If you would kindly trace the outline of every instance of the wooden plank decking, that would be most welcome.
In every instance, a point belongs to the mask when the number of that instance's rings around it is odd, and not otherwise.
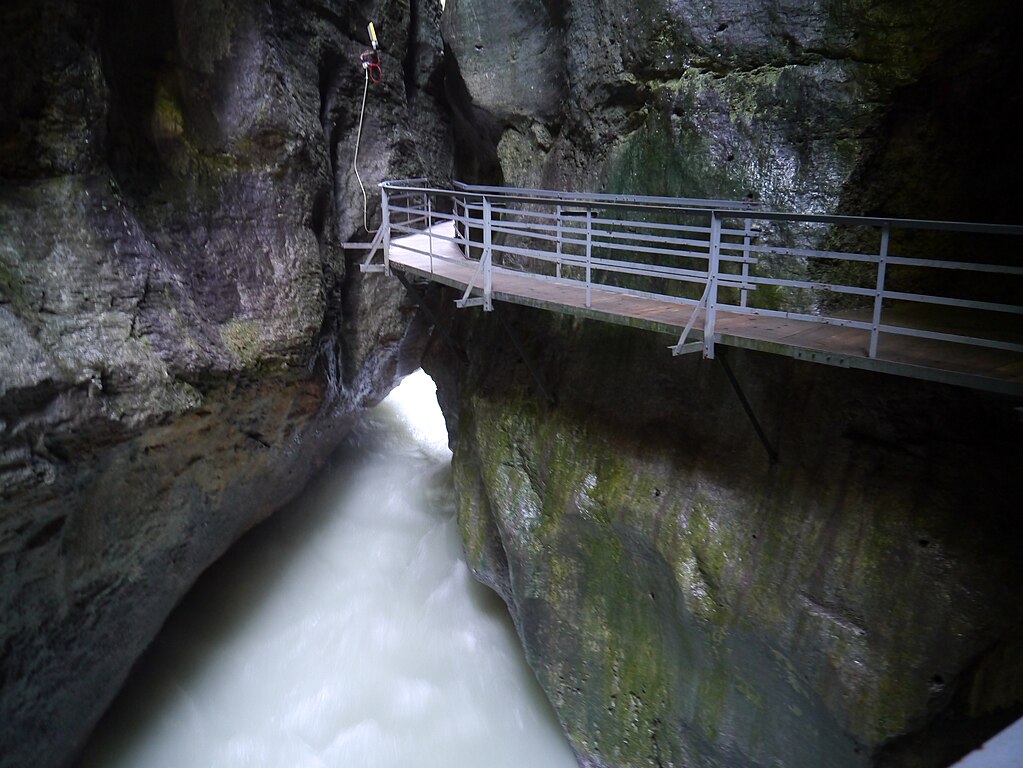
[[[870,370],[978,388],[1013,395],[1023,395],[1023,354],[941,341],[888,334],[881,334],[876,358],[868,357],[869,331],[849,327],[791,319],[717,311],[714,343],[763,351],[826,364]],[[636,296],[592,286],[590,306],[586,307],[586,288],[579,283],[544,278],[495,266],[492,272],[492,299],[671,334],[678,338],[691,316],[693,306],[644,296]],[[454,242],[422,233],[391,240],[389,256],[391,267],[465,291],[471,279],[478,295],[482,290],[483,273],[475,273],[479,262],[465,258]],[[698,314],[690,340],[702,339],[704,312]],[[432,231],[441,236],[453,237],[453,226],[449,223],[435,226]],[[900,324],[886,313],[885,323]],[[914,327],[923,328],[918,318]]]

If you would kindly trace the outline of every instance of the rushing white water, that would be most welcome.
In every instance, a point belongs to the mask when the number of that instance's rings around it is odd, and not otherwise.
[[[407,378],[376,412],[360,446],[347,451],[341,471],[323,479],[298,502],[255,531],[204,576],[172,617],[87,746],[84,768],[226,768],[234,766],[296,768],[502,768],[572,768],[576,763],[524,660],[503,604],[473,580],[463,559],[455,522],[446,437],[432,381],[421,372]]]

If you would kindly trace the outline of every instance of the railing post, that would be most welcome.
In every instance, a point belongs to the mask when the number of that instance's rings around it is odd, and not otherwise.
[[[744,223],[743,242],[743,247],[742,251],[743,261],[741,268],[742,280],[743,286],[740,293],[740,306],[744,308],[747,306],[748,296],[748,290],[746,286],[748,282],[749,274],[749,269],[750,249],[752,238],[752,219],[747,218]]]
[[[592,209],[587,205],[586,212],[586,239],[585,268],[586,272],[585,277],[585,304],[586,308],[591,308],[591,279],[592,239]]]
[[[484,239],[484,251],[483,255],[484,263],[484,311],[492,311],[492,250],[491,205],[489,199],[485,195],[483,199],[484,229],[483,233]]]
[[[562,216],[563,212],[562,207],[559,203],[556,207],[556,277],[561,279],[562,275],[563,232],[562,225]]]
[[[882,227],[881,240],[874,301],[868,357],[872,359],[876,357],[879,338],[883,299],[884,287],[886,276],[886,266],[890,237],[890,224],[886,222]]]
[[[431,198],[426,194],[427,228],[429,248],[430,268],[430,273],[432,276],[434,272],[433,261],[433,243],[432,220],[432,207]]]
[[[456,196],[452,196],[452,209],[455,220],[454,224],[456,243],[467,258],[470,252],[467,241],[468,239],[462,203],[460,199]],[[466,242],[458,241],[461,236]]]
[[[708,283],[705,324],[704,329],[704,358],[713,359],[715,355],[714,344],[716,313],[718,276],[720,257],[721,221],[718,211],[711,211],[711,223],[710,244],[708,266]]]
[[[384,273],[389,276],[391,275],[389,264],[390,234],[390,214],[388,193],[386,187],[381,187],[381,225],[383,232]]]

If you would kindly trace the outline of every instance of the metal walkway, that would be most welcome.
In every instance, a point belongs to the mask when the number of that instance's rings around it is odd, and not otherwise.
[[[748,202],[603,195],[458,185],[455,189],[432,188],[422,179],[382,183],[382,227],[372,244],[345,244],[370,249],[363,270],[399,270],[462,290],[458,306],[492,308],[494,301],[504,301],[672,334],[674,354],[698,352],[713,359],[717,344],[752,349],[838,366],[858,368],[1023,396],[1023,269],[1020,265],[1023,227],[770,212]],[[376,252],[383,252],[383,264],[372,263]]]

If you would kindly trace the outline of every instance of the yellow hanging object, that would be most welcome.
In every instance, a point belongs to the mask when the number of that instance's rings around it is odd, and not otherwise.
[[[369,22],[368,27],[368,31],[373,50],[378,50],[378,41],[373,22]]]

